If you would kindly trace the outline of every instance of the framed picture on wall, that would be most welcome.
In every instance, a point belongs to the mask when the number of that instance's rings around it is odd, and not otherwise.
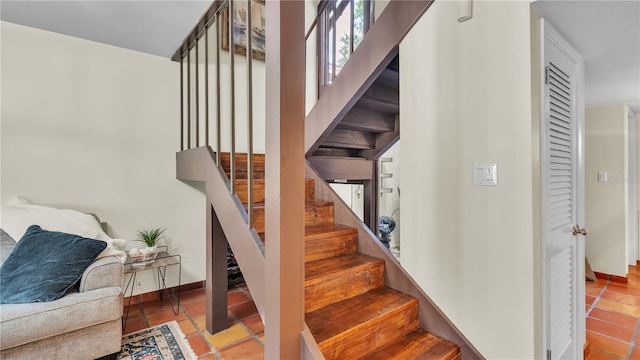
[[[253,56],[254,59],[264,61],[265,57],[265,5],[264,0],[251,0],[251,27],[250,31],[252,44]],[[246,56],[247,50],[247,20],[247,1],[236,1],[233,17],[234,38],[234,50],[235,54]],[[229,51],[229,18],[228,11],[228,7],[222,12],[222,37],[221,46],[223,50]]]

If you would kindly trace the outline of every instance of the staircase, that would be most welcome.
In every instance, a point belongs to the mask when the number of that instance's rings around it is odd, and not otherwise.
[[[461,357],[459,346],[420,329],[418,322],[418,299],[385,286],[385,263],[382,259],[358,253],[358,233],[356,228],[334,223],[334,203],[315,198],[315,180],[306,179],[305,184],[305,320],[326,359],[457,359]],[[255,230],[264,240],[264,155],[254,155],[254,168]],[[236,154],[236,185],[240,201],[246,204],[246,172],[246,154]],[[229,154],[221,154],[223,168],[229,173]]]
[[[296,35],[304,32],[304,7],[298,2],[267,2],[267,12],[285,20],[271,22],[270,34],[281,41],[270,50],[266,65],[283,71],[266,71],[268,81],[265,89],[267,130],[265,148],[269,150],[269,190],[281,195],[280,201],[269,202],[269,225],[280,232],[280,237],[265,238],[265,155],[253,155],[253,180],[249,183],[247,155],[236,153],[232,162],[229,154],[217,153],[225,143],[223,136],[230,142],[231,152],[238,136],[247,136],[250,145],[253,135],[252,116],[247,116],[247,133],[235,134],[235,114],[221,115],[220,81],[209,83],[208,66],[215,55],[207,46],[209,37],[219,38],[224,11],[235,2],[214,2],[173,57],[180,62],[181,91],[180,150],[176,155],[176,177],[181,180],[203,182],[206,198],[207,329],[213,333],[227,328],[226,290],[228,281],[226,268],[227,242],[232,248],[262,319],[269,319],[266,324],[265,354],[271,358],[386,359],[477,359],[484,358],[450,321],[329,186],[324,179],[375,179],[374,160],[398,139],[398,44],[433,1],[396,1],[390,1],[333,83],[326,89],[302,124],[304,117],[304,45]],[[200,91],[199,79],[204,79],[204,90],[215,89],[217,114],[206,106],[209,93]],[[231,98],[230,109],[246,105],[248,115],[253,106],[249,96],[242,102]],[[250,67],[252,56],[247,56],[247,80],[252,84]],[[216,80],[220,79],[221,67],[216,49]],[[365,217],[371,225],[378,219],[371,210]],[[305,181],[305,207],[302,202],[301,181]],[[304,214],[304,255],[302,249],[302,210]],[[308,159],[303,180],[303,150]],[[230,76],[229,84],[234,95],[235,77]],[[217,129],[215,139],[209,139],[210,128]],[[230,62],[229,74],[235,74],[234,62]],[[230,133],[221,134],[225,126]]]
[[[391,61],[379,74],[368,88],[347,113],[337,122],[335,128],[325,134],[318,142],[318,146],[308,159],[312,163],[316,163],[327,157],[376,159],[400,138],[399,119],[399,58],[397,54]]]

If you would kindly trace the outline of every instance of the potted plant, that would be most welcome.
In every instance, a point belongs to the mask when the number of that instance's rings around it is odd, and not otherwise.
[[[165,229],[161,228],[155,228],[148,230],[141,230],[137,232],[138,238],[135,240],[145,243],[146,247],[141,249],[132,248],[129,252],[130,257],[134,259],[137,263],[138,262],[150,263],[154,261],[158,253],[157,246],[158,242],[164,238],[164,233]]]

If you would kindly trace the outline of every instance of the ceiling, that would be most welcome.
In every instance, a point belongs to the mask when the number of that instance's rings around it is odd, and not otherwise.
[[[1,0],[0,5],[0,16],[1,20],[126,48],[164,57],[170,58],[212,2],[212,0],[153,1],[59,1]],[[532,4],[585,58],[586,106],[621,103],[629,104],[636,113],[640,113],[640,1],[592,0],[538,0]]]
[[[585,64],[585,101],[587,106],[593,106],[623,103],[629,105],[636,114],[640,114],[640,0],[616,1],[611,0],[605,1],[581,0],[568,1],[547,0],[539,0],[532,4],[550,24],[583,56]]]
[[[0,20],[63,34],[147,53],[167,58],[171,57],[201,17],[211,4],[212,0],[146,1],[36,1],[21,0],[17,1],[4,0],[0,1]]]

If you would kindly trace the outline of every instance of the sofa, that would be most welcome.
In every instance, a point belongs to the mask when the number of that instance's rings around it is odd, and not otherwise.
[[[35,225],[26,228],[28,224],[42,224],[43,228],[55,231],[96,240],[102,243],[98,256],[92,255],[72,278],[80,280],[62,290],[54,299],[39,300],[35,302],[15,303],[3,300],[0,306],[0,359],[116,359],[121,347],[123,302],[122,288],[123,274],[123,253],[111,246],[115,239],[109,238],[97,217],[69,210],[63,210],[27,203],[23,198],[2,207],[2,222],[0,230],[0,267],[0,275],[15,274],[16,269],[13,264],[29,243],[24,241],[35,228],[48,232]],[[47,267],[32,258],[50,260],[55,257],[62,258],[62,263],[55,268],[62,272],[61,279],[66,275],[65,262],[73,263],[56,241],[51,241],[47,249],[52,254],[42,257],[26,253],[33,267],[26,273],[30,277],[39,275],[37,270]],[[13,290],[19,292],[30,287],[45,288],[45,283],[29,280]],[[0,289],[5,294],[9,288]]]
[[[24,304],[0,304],[0,359],[95,359],[110,355],[114,357],[120,351],[122,331],[122,316],[123,306],[121,289],[123,274],[123,265],[116,256],[108,256],[96,260],[85,270],[77,287],[55,301]],[[3,262],[16,242],[0,229],[2,240],[2,257]]]

